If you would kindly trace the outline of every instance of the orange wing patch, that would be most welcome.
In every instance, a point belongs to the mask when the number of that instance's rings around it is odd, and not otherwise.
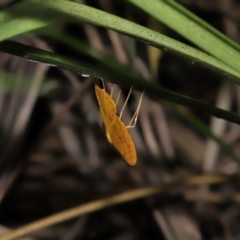
[[[133,166],[137,163],[137,158],[135,146],[129,133],[125,125],[118,116],[116,116],[113,121],[111,125],[108,127],[106,127],[106,132],[108,136],[109,137],[107,137],[114,146],[122,156],[127,163]]]
[[[112,98],[106,91],[95,84],[95,91],[100,108],[101,114],[102,116],[105,133],[108,140],[118,151],[122,156],[126,162],[132,166],[136,164],[137,160],[137,158],[135,146],[129,133],[125,125],[117,115],[116,105]]]
[[[103,123],[106,125],[104,126],[109,126],[116,115],[117,114],[116,105],[112,98],[106,91],[95,84],[95,91],[99,105],[103,121]]]

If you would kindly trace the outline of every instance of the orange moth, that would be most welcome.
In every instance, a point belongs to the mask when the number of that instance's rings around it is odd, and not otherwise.
[[[133,166],[137,163],[137,156],[135,146],[129,133],[127,128],[132,128],[135,126],[137,119],[143,94],[141,95],[137,109],[132,118],[128,126],[125,126],[121,119],[121,116],[130,94],[133,88],[131,88],[125,103],[121,111],[120,116],[117,116],[117,111],[116,104],[110,95],[106,92],[104,87],[104,89],[100,88],[96,83],[95,85],[95,91],[96,95],[99,105],[102,118],[104,131],[108,141],[113,145],[122,156],[127,163]],[[135,123],[132,125],[130,124]],[[104,86],[104,82],[103,85]]]

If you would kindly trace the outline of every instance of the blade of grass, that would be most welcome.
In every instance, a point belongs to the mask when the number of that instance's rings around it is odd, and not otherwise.
[[[130,88],[134,84],[134,90],[138,90],[142,92],[143,90],[153,98],[162,99],[181,104],[186,106],[195,108],[195,109],[209,113],[209,114],[235,123],[240,124],[240,117],[238,114],[220,109],[210,105],[204,103],[192,98],[167,90],[159,87],[153,84],[138,78],[130,77],[124,73],[120,73],[112,70],[108,68],[104,68],[84,63],[56,54],[35,48],[22,44],[10,41],[5,41],[0,44],[0,51],[12,54],[26,59],[31,61],[35,61],[45,63],[55,67],[66,69],[78,74],[87,74],[91,76],[99,78],[103,78],[108,81]]]
[[[165,0],[170,3],[173,8],[179,11],[183,14],[188,17],[189,20],[193,21],[197,24],[201,26],[206,30],[219,39],[220,39],[226,43],[230,46],[238,51],[240,51],[240,45],[219,31],[215,28],[210,25],[184,7],[176,2],[175,0]]]
[[[147,1],[143,0],[129,0],[129,1],[140,8],[151,16],[157,19],[190,41],[198,46],[202,49],[226,64],[227,65],[233,68],[238,72],[240,68],[240,55],[239,51],[240,49],[239,45],[235,43],[219,32],[215,29],[211,27],[205,22],[201,20],[195,16],[175,1],[155,0],[151,0]]]
[[[181,55],[191,60],[197,61],[202,64],[216,70],[222,74],[227,75],[230,80],[240,83],[240,72],[237,70],[240,69],[240,55],[235,53],[234,49],[228,52],[224,51],[226,57],[223,61],[228,61],[234,53],[234,67],[238,66],[236,70],[221,61],[196,49],[142,26],[105,12],[80,4],[63,0],[28,0],[16,4],[0,12],[0,41],[31,31],[52,25],[53,24],[67,22],[74,22],[87,23],[111,29],[122,33],[158,48],[164,48]]]

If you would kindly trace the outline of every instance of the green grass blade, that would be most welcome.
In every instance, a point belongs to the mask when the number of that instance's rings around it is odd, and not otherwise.
[[[16,4],[0,12],[0,41],[31,31],[46,27],[56,23],[67,22],[73,22],[87,23],[111,29],[122,33],[159,48],[164,48],[181,55],[191,60],[197,61],[202,64],[216,70],[222,74],[226,75],[234,81],[240,84],[240,72],[234,69],[221,61],[198,50],[147,28],[121,18],[105,12],[80,4],[63,0],[28,0]],[[225,58],[229,59],[234,56],[234,60],[240,67],[240,56],[230,51],[227,54],[225,50]]]
[[[155,0],[128,0],[132,3],[140,8],[151,16],[155,18],[174,30],[181,35],[190,41],[198,46],[205,51],[236,70],[236,71],[240,71],[240,60],[239,45],[235,43],[219,32],[211,27],[205,22],[196,17],[176,2],[175,1]]]
[[[130,88],[134,83],[134,89],[142,92],[143,90],[152,97],[157,99],[161,98],[172,102],[177,103],[203,111],[209,113],[210,115],[218,117],[235,123],[240,124],[240,117],[238,114],[223,110],[183,95],[161,88],[155,85],[141,79],[130,77],[125,73],[121,74],[108,68],[103,68],[88,64],[77,61],[63,56],[35,48],[22,44],[9,41],[5,41],[0,44],[0,51],[19,56],[28,60],[40,62],[48,64],[56,67],[63,68],[69,70],[78,74],[88,74],[94,77],[103,78],[108,81]]]
[[[172,7],[179,11],[186,16],[189,20],[193,21],[200,26],[201,26],[206,30],[219,39],[220,39],[226,43],[233,48],[240,52],[240,45],[231,39],[229,38],[221,32],[216,29],[200,18],[181,5],[179,4],[174,0],[165,0],[170,3]]]

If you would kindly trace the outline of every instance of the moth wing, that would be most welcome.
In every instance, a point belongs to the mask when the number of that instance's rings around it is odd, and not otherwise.
[[[110,139],[108,139],[109,141],[117,150],[122,156],[127,163],[133,166],[136,164],[137,160],[137,156],[135,146],[129,133],[125,125],[117,115],[114,120],[110,126],[105,126],[106,128],[106,133]]]
[[[106,126],[110,124],[112,124],[111,123],[115,117],[117,112],[116,107],[116,105],[112,98],[105,90],[100,88],[99,86],[95,84],[95,91],[97,99],[99,104],[102,117],[103,121]]]

